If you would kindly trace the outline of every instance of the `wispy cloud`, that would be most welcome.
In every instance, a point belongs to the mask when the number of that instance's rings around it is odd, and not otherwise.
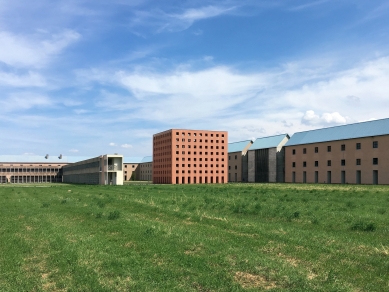
[[[131,118],[151,122],[156,121],[166,127],[174,127],[178,123],[187,127],[204,128],[211,127],[231,130],[231,136],[240,139],[260,135],[299,131],[327,125],[358,121],[361,117],[373,112],[375,116],[384,117],[388,114],[383,110],[389,106],[389,102],[385,88],[389,81],[389,56],[358,64],[349,69],[339,69],[333,59],[334,66],[328,66],[327,62],[311,65],[306,61],[296,62],[281,67],[250,74],[238,72],[227,66],[218,66],[196,71],[184,66],[165,73],[156,73],[151,69],[139,69],[133,72],[119,71],[111,76],[110,82],[112,86],[120,86],[128,90],[128,95],[105,93],[100,96],[97,106],[119,112],[128,111]],[[97,72],[98,79],[105,74]],[[263,130],[258,130],[258,123],[260,123]],[[379,114],[377,107],[382,109]]]
[[[45,79],[41,74],[34,72],[30,71],[25,74],[19,74],[3,72],[0,71],[0,86],[19,87],[43,87],[47,85],[47,83]]]
[[[311,1],[308,3],[307,3],[290,8],[291,11],[298,11],[314,7],[324,4],[330,1],[331,0],[319,0],[317,1]]]
[[[196,8],[191,8],[186,10],[179,14],[175,14],[171,15],[171,17],[192,23],[195,21],[203,19],[215,17],[226,13],[235,9],[237,7],[231,7],[227,8],[215,6],[208,6],[204,7]]]
[[[228,7],[211,5],[195,8],[188,8],[178,13],[170,13],[160,10],[155,10],[151,12],[147,11],[136,11],[131,23],[131,27],[136,27],[140,26],[147,27],[153,27],[156,32],[173,32],[185,30],[192,26],[194,22],[215,17],[222,15],[227,14],[231,12],[237,8],[236,6],[232,6]]]
[[[13,93],[6,98],[0,100],[0,112],[11,112],[27,110],[33,108],[42,108],[49,107],[53,106],[53,102],[50,98],[46,96],[33,93],[25,92],[21,92],[17,93]]]
[[[48,63],[50,59],[62,51],[66,47],[78,40],[81,36],[77,32],[70,30],[66,30],[58,34],[53,34],[49,35],[42,33],[35,35],[21,35],[5,31],[0,31],[0,42],[1,46],[0,55],[0,62],[4,63],[10,66],[17,67],[43,67]]]

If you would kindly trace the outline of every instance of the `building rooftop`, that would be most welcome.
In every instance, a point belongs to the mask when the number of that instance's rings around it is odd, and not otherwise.
[[[62,156],[61,160],[58,156],[54,155],[49,155],[47,159],[43,156],[33,155],[0,155],[0,162],[9,163],[63,163],[72,163],[84,160],[90,159],[92,157],[78,156]]]
[[[354,139],[357,138],[377,136],[385,135],[389,134],[389,118],[377,120],[332,127],[313,130],[295,133],[287,143],[285,146],[291,146],[296,145],[316,143],[340,140]]]
[[[178,131],[189,131],[206,132],[213,132],[224,133],[228,134],[228,131],[222,130],[213,130],[195,129],[187,129],[174,128],[170,129],[156,133],[152,136],[154,136],[162,134],[169,132]]]
[[[249,148],[249,151],[254,150],[271,148],[278,147],[279,145],[285,137],[289,137],[289,135],[287,134],[282,134],[273,136],[258,138],[254,141],[253,145]]]
[[[141,161],[141,163],[151,163],[152,161],[152,156],[145,156]]]
[[[228,143],[228,153],[238,152],[242,152],[247,146],[248,144],[252,142],[252,140],[245,140],[243,141],[236,142],[230,143]]]

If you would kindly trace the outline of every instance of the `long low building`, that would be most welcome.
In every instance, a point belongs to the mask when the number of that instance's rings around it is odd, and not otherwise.
[[[285,146],[285,162],[286,182],[307,183],[330,183],[371,184],[389,184],[389,155],[387,150],[389,149],[389,119],[377,120],[295,133]]]
[[[112,184],[113,185],[123,185],[123,155],[104,155],[63,166],[63,183],[97,184],[104,185]]]
[[[0,183],[45,183],[62,182],[62,167],[74,161],[72,157],[68,157],[60,155],[58,157],[46,155],[47,156],[9,155],[0,155]]]

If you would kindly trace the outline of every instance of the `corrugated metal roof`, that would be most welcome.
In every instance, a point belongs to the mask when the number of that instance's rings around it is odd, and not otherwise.
[[[376,136],[386,135],[389,134],[389,118],[384,119],[364,122],[345,125],[332,127],[313,130],[295,133],[287,143],[285,146],[291,146],[295,145],[316,143],[340,140],[354,139],[356,138]]]
[[[230,143],[228,143],[228,153],[239,152],[243,151],[244,149],[252,140],[245,140],[243,141],[236,142]]]
[[[143,157],[124,157],[123,159],[123,163],[140,163],[142,161]]]
[[[253,144],[250,148],[249,151],[254,150],[271,148],[278,147],[279,145],[286,136],[288,136],[288,134],[281,134],[279,135],[267,137],[257,138]]]
[[[141,163],[151,163],[152,161],[152,156],[145,156],[141,161]]]
[[[9,163],[72,163],[92,158],[91,157],[77,156],[62,156],[62,159],[59,159],[59,157],[53,155],[49,155],[47,159],[43,156],[33,155],[0,155],[0,162]]]

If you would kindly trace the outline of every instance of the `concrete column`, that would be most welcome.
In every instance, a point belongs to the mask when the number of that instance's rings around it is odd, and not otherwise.
[[[248,182],[255,182],[255,151],[249,151],[247,152],[248,158]]]
[[[275,148],[269,148],[269,161],[269,182],[276,182],[277,176],[277,158],[276,160],[277,149]]]

